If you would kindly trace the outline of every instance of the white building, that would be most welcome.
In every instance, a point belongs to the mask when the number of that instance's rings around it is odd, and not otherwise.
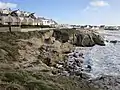
[[[36,23],[37,21],[37,25],[43,25],[43,22],[41,18],[39,17],[38,16]]]
[[[68,24],[60,24],[59,23],[58,28],[66,28],[70,29],[74,27],[73,26]]]
[[[9,9],[1,9],[2,14],[5,14],[3,15],[11,13],[11,10]]]
[[[90,29],[95,30],[99,30],[101,28],[98,26],[92,26],[92,28]]]
[[[0,23],[4,25],[8,25],[9,22],[11,22],[11,25],[43,25],[55,27],[57,24],[54,20],[50,19],[47,19],[40,17],[35,16],[34,13],[32,13],[24,11],[20,11],[19,9],[14,11],[13,11],[9,9],[0,9]]]
[[[91,29],[90,25],[86,25],[85,24],[84,29]]]
[[[41,19],[43,24],[43,25],[50,26],[56,27],[54,26],[56,25],[58,24],[54,21],[55,20],[49,19],[41,18],[43,19]]]

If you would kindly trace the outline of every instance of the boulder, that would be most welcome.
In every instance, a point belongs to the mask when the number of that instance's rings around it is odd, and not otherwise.
[[[112,43],[116,44],[117,42],[117,40],[114,40],[109,42]]]
[[[78,46],[82,46],[82,43],[81,43],[84,36],[82,35],[84,34],[79,33],[81,34],[77,34],[76,37],[76,39],[74,43]]]
[[[70,53],[71,49],[72,51],[73,45],[67,42],[65,44],[64,42],[61,46],[62,53]]]
[[[54,51],[61,52],[61,47],[62,43],[56,40],[52,45],[54,49]]]
[[[92,37],[95,43],[95,44],[103,46],[105,46],[105,45],[103,37],[102,38],[99,34],[93,33],[92,32]]]
[[[92,38],[91,35],[88,34],[84,36],[84,39],[83,37],[81,44],[82,42],[82,46],[94,46],[95,44],[95,43]]]
[[[80,32],[80,33],[76,35],[76,38],[75,42],[74,42],[76,46],[80,46],[87,47],[85,46],[90,47],[95,45],[95,44],[99,45],[103,45],[101,46],[106,45],[104,43],[104,39],[98,34],[94,32],[90,31],[92,32]]]
[[[48,38],[52,37],[53,33],[53,30],[49,30],[51,31],[48,31],[43,34],[45,40],[46,39],[50,39]]]

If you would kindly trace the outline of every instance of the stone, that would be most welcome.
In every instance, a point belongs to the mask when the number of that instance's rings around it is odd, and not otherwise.
[[[43,34],[45,40],[46,39],[50,39],[48,38],[52,37],[53,33],[53,30],[49,30],[51,31],[48,31]]]
[[[72,51],[73,45],[67,42],[65,43],[64,43],[61,45],[62,53],[70,53],[71,49]]]
[[[106,45],[104,43],[104,39],[98,34],[92,31],[88,31],[90,32],[81,32],[76,35],[76,39],[75,42],[76,40],[75,45],[80,46],[87,47],[85,46],[90,47],[95,45],[95,44],[99,45],[103,45],[101,46]]]
[[[92,33],[94,42],[98,45],[105,46],[104,40],[103,37],[102,37],[98,34]]]
[[[52,46],[53,46],[55,51],[60,52],[61,52],[61,47],[62,43],[56,40],[53,44]]]
[[[69,71],[63,71],[61,74],[61,75],[65,76],[69,76],[71,75],[67,72]]]
[[[113,40],[115,41],[110,41],[110,43],[112,43],[116,44],[117,42],[117,40]]]
[[[84,38],[83,37],[81,44],[82,42],[82,46],[94,46],[95,44],[95,43],[92,39],[90,35],[88,34],[89,35],[85,35]]]

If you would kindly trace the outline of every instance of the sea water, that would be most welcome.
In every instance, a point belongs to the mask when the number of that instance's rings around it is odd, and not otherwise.
[[[100,33],[103,37],[104,35],[105,43],[107,45],[103,46],[95,45],[94,47],[90,47],[86,48],[85,52],[84,53],[84,63],[83,68],[85,69],[86,66],[89,65],[91,66],[91,71],[89,72],[85,72],[90,74],[94,77],[98,77],[100,75],[120,75],[120,31],[105,31],[101,33]],[[117,43],[110,43],[110,41],[117,41]]]

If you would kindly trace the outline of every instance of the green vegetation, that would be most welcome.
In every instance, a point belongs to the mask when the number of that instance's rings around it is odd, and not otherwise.
[[[86,83],[74,77],[57,76],[51,76],[47,74],[42,72],[36,73],[24,71],[20,71],[20,70],[18,71],[14,71],[4,72],[0,72],[0,78],[1,82],[0,84],[2,88],[2,82],[3,83],[7,85],[6,86],[5,88],[9,86],[9,88],[12,88],[9,90],[21,90],[22,87],[23,89],[24,90],[97,90],[92,87],[89,87],[88,83]],[[13,89],[17,86],[16,85],[18,86],[17,89]]]

